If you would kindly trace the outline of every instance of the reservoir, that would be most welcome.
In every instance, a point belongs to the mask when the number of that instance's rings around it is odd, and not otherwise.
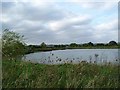
[[[23,57],[24,60],[33,62],[37,63],[50,64],[55,64],[70,63],[78,63],[82,61],[86,61],[92,63],[104,63],[109,62],[116,63],[118,60],[118,49],[67,49],[65,50],[58,50],[43,52],[39,52],[28,54]]]

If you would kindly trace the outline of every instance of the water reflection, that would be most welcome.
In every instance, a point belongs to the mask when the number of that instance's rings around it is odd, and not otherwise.
[[[74,49],[70,50],[59,50],[46,52],[42,52],[32,53],[24,56],[22,59],[27,61],[30,60],[32,62],[34,62],[46,64],[55,64],[70,63],[79,63],[85,61],[85,62],[94,63],[105,63],[109,62],[116,63],[118,60],[118,50],[116,49]]]

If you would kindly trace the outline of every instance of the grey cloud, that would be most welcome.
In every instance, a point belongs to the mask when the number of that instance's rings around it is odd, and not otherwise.
[[[83,27],[81,28],[82,27],[76,28],[73,27],[72,29],[71,27],[66,30],[66,33],[69,37],[74,39],[75,38],[80,40],[78,41],[85,40],[82,38],[88,38],[89,39],[93,34],[93,29],[92,28],[87,26],[88,25],[84,25],[84,29]]]
[[[19,2],[21,3],[17,4],[10,2],[11,3],[7,2],[8,3],[4,2],[2,5],[3,11],[2,10],[2,15],[7,17],[12,20],[9,21],[11,22],[3,22],[3,28],[6,27],[10,28],[16,26],[17,23],[21,23],[25,20],[28,20],[34,22],[32,21],[37,21],[45,23],[46,21],[46,23],[50,21],[53,21],[63,19],[65,16],[65,12],[61,11],[53,6],[50,6],[42,8],[34,7],[31,5],[27,5],[27,3]]]
[[[29,42],[27,43],[31,42],[35,44],[40,44],[41,42],[50,43],[54,43],[55,37],[56,39],[56,34],[55,33],[48,30],[47,31],[40,33],[36,33],[36,31],[28,33],[24,33],[27,39],[26,38],[26,42]]]
[[[2,10],[4,11],[5,10],[6,11],[15,6],[15,2],[2,2]]]
[[[30,3],[24,3],[22,2],[18,4],[13,6],[12,6],[11,10],[10,8],[11,11],[5,13],[8,13],[10,16],[13,12],[15,16],[15,14],[16,14],[21,16],[23,20],[24,19],[30,20],[35,21],[33,20],[42,21],[57,20],[64,18],[65,15],[63,14],[66,14],[55,7],[51,5],[50,5],[46,7],[40,8],[42,7],[35,7],[31,5],[27,5]],[[4,7],[4,5],[3,3],[4,8],[6,6],[9,6],[9,3],[7,3],[7,5],[6,3]],[[8,9],[3,8],[3,12],[4,12],[9,9],[7,8]]]
[[[68,24],[67,24],[61,29],[65,29],[69,27],[69,28],[72,27],[70,28],[77,27],[82,28],[82,26],[87,25],[90,23],[91,19],[89,19],[82,21],[78,21]]]
[[[62,19],[64,17],[64,13],[61,13],[61,11],[58,11],[56,8],[55,10],[53,6],[53,9],[52,7],[41,9],[30,7],[32,8],[25,8],[24,13],[24,18],[32,20],[38,20],[45,21],[58,20]]]
[[[57,21],[64,20],[64,18],[67,18],[67,12],[65,12],[57,8],[54,7],[56,6],[49,6],[41,8],[42,7],[35,7],[31,5],[26,4],[21,2],[16,5],[15,3],[7,3],[3,4],[3,15],[6,15],[10,20],[6,22],[2,22],[2,29],[8,28],[9,29],[17,32],[25,36],[26,40],[25,41],[29,44],[39,44],[44,41],[46,43],[56,43],[54,44],[69,43],[74,42],[79,43],[90,42],[88,41],[94,42],[107,41],[111,39],[113,34],[111,34],[116,32],[112,32],[113,30],[116,31],[116,26],[114,26],[111,30],[110,28],[109,34],[107,34],[108,30],[106,31],[102,31],[101,36],[102,37],[97,38],[95,34],[97,34],[98,30],[91,25],[90,24],[93,19],[93,18],[86,19],[82,21],[77,20],[77,21],[68,23],[70,22],[69,21],[62,26],[59,30],[54,31],[50,28],[48,26],[49,22],[53,21]],[[72,16],[74,16],[73,14]],[[75,17],[77,17],[76,15]],[[64,24],[64,21],[63,22]]]

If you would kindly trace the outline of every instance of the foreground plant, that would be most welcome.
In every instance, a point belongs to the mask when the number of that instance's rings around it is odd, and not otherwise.
[[[47,65],[35,63],[28,62],[16,60],[9,60],[5,59],[7,60],[3,60],[3,83],[3,88],[115,88],[119,87],[118,76],[118,67],[117,65],[109,64],[103,65],[99,65],[82,62],[78,64],[69,64],[51,65]]]

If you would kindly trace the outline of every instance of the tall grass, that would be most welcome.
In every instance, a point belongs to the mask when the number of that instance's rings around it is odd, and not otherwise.
[[[0,90],[2,87],[2,41],[0,36]]]
[[[2,85],[3,83],[3,88],[116,88],[120,86],[120,84],[118,81],[118,66],[110,64],[103,65],[99,65],[95,64],[82,62],[78,64],[65,64],[53,65],[49,65],[34,63],[22,61],[14,60],[10,60],[4,59],[3,62],[3,76],[2,81],[3,79]]]

